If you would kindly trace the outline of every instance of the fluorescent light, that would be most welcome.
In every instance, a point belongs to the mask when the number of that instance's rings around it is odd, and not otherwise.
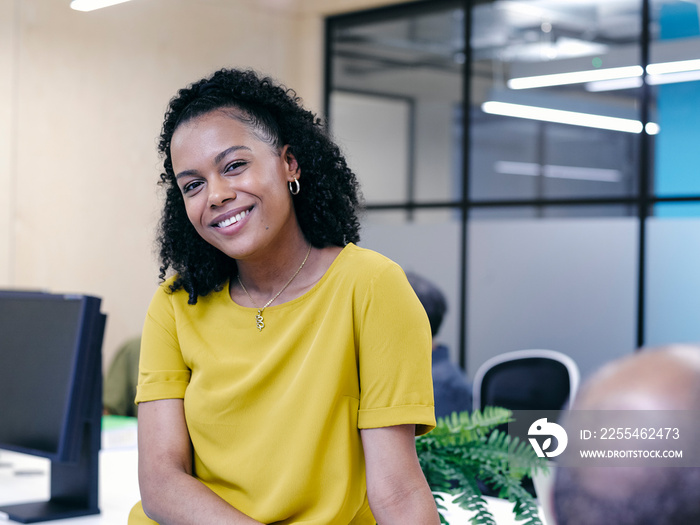
[[[485,113],[550,122],[632,133],[641,133],[643,129],[642,123],[637,120],[561,110],[494,101],[487,101],[482,104],[481,108]],[[654,129],[658,134],[658,124],[653,126],[647,126],[647,132]]]
[[[130,0],[72,0],[70,6],[73,9],[79,11],[90,11],[114,5],[118,4],[123,3]]]
[[[515,78],[508,80],[507,84],[509,88],[514,90],[586,83],[587,91],[605,91],[640,87],[642,83],[641,78],[643,70],[640,66],[626,66],[624,67],[590,70]],[[654,85],[693,81],[700,80],[700,59],[688,60],[650,64],[646,68],[647,76],[647,84]]]
[[[650,85],[659,85],[663,84],[687,82],[700,80],[700,70],[693,70],[691,71],[685,71],[661,74],[647,75],[647,83]]]
[[[658,134],[660,130],[660,126],[656,123],[652,122],[648,122],[645,127],[645,129],[648,135],[654,135]]]
[[[585,84],[585,89],[590,92],[597,92],[639,88],[643,85],[642,77],[631,77],[629,78],[592,82]],[[671,72],[660,74],[648,74],[645,82],[649,85],[657,85],[688,82],[700,80],[700,70],[690,70],[686,71]]]
[[[615,169],[593,168],[572,166],[550,165],[541,165],[537,163],[510,161],[498,161],[494,163],[494,172],[501,174],[519,175],[530,176],[537,176],[542,175],[549,178],[557,178],[604,182],[620,182],[622,179],[622,174],[620,170]]]
[[[585,84],[585,89],[590,92],[596,92],[640,88],[643,84],[642,78],[639,76],[637,77],[632,77],[610,80],[606,80],[591,82]]]
[[[624,67],[612,68],[543,75],[515,78],[508,80],[507,85],[510,88],[515,90],[542,87],[573,84],[641,76],[644,69],[640,66],[626,66]]]
[[[541,172],[541,166],[537,163],[532,163],[512,161],[495,161],[494,168],[495,173],[530,176],[539,176]]]
[[[646,69],[647,73],[651,75],[657,75],[697,70],[700,70],[700,59],[694,59],[692,60],[688,60],[653,64],[649,64]]]
[[[545,165],[543,168],[543,175],[546,177],[592,181],[605,182],[620,182],[622,178],[620,170],[614,169],[593,168],[570,166]]]

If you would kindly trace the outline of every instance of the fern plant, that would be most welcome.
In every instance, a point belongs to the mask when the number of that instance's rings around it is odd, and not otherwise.
[[[523,521],[525,525],[542,525],[535,500],[521,483],[524,476],[533,474],[539,470],[547,471],[546,461],[538,457],[528,443],[519,440],[496,428],[512,420],[512,411],[499,407],[485,407],[484,411],[453,413],[450,417],[438,420],[436,428],[428,434],[415,438],[419,461],[436,501],[442,523],[447,523],[443,515],[444,509],[442,493],[457,495],[453,502],[474,513],[470,519],[471,525],[497,525],[487,506],[477,479],[504,498],[514,502],[514,513],[517,521]]]

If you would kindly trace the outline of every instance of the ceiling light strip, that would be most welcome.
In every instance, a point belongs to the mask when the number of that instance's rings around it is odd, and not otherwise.
[[[586,167],[555,165],[541,165],[537,163],[510,161],[496,161],[494,164],[494,172],[499,174],[533,176],[543,176],[551,178],[556,178],[615,183],[621,181],[623,177],[621,171],[617,169],[594,168]]]
[[[118,4],[123,3],[130,0],[72,0],[70,6],[74,10],[86,12],[96,10],[102,8],[107,7]]]
[[[585,85],[585,89],[590,92],[598,92],[640,88],[643,84],[642,77],[633,77],[631,78],[626,78],[610,80],[599,81],[587,83]]]
[[[554,109],[495,101],[487,101],[482,104],[481,108],[485,113],[504,116],[572,125],[632,133],[641,133],[643,129],[642,123],[637,120]],[[659,129],[657,124],[649,123],[646,131],[651,134],[657,134]]]
[[[525,89],[582,83],[626,78],[633,77],[640,77],[644,69],[640,66],[625,66],[625,67],[601,69],[596,70],[582,71],[525,77],[515,78],[508,80],[507,85],[510,89],[518,90]]]
[[[585,83],[589,84],[602,82],[589,91],[606,91],[604,82],[631,80],[631,86],[638,87],[636,78],[641,77],[643,70],[639,65],[613,68],[590,70],[515,78],[508,80],[507,85],[510,89],[516,90]],[[669,83],[690,81],[699,79],[694,74],[700,71],[700,59],[649,64],[646,69],[649,84],[654,85]],[[615,87],[619,84],[611,83],[609,89],[624,89]]]
[[[677,61],[653,64],[649,64],[646,69],[647,73],[650,75],[658,75],[691,71],[700,70],[700,59],[693,59],[691,60]]]
[[[661,74],[656,74],[647,76],[647,83],[650,85],[656,85],[687,82],[696,81],[700,80],[700,70],[693,70],[689,71],[683,71]]]

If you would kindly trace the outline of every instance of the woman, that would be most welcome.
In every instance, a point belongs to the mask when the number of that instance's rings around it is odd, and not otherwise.
[[[178,92],[166,114],[158,150],[165,159],[161,182],[167,190],[159,237],[163,283],[152,300],[144,326],[137,398],[139,405],[139,476],[142,500],[131,512],[129,523],[179,524],[296,523],[314,524],[439,523],[435,505],[416,458],[414,436],[435,426],[430,375],[430,330],[424,311],[399,266],[378,254],[358,247],[357,182],[335,145],[327,137],[318,119],[301,107],[294,93],[250,71],[222,70]]]

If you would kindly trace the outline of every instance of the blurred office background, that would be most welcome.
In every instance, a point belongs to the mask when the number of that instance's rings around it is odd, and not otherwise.
[[[152,241],[161,203],[156,184],[160,163],[154,149],[166,103],[178,88],[223,66],[254,67],[295,88],[310,109],[329,115],[331,128],[362,183],[366,204],[361,245],[376,249],[442,286],[451,308],[439,337],[470,375],[491,355],[526,348],[548,348],[572,355],[585,376],[598,365],[643,345],[700,340],[700,118],[700,27],[696,0],[515,0],[511,1],[249,0],[136,0],[89,13],[71,11],[68,0],[0,0],[0,286],[86,293],[102,296],[109,319],[105,342],[105,363],[124,340],[138,333],[159,272]]]
[[[434,0],[330,18],[328,26],[327,106],[332,129],[345,148],[362,181],[368,207],[363,242],[439,283],[448,292],[452,311],[441,336],[471,376],[489,356],[529,347],[559,350],[575,358],[585,376],[604,362],[641,346],[680,341],[700,341],[700,81],[700,32],[697,0],[541,0],[447,1]]]

